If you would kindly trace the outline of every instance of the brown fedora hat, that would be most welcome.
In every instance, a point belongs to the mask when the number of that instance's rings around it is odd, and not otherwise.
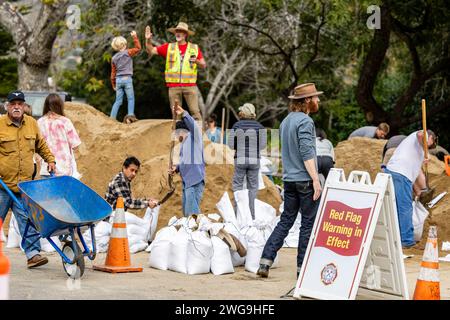
[[[192,36],[192,35],[196,34],[194,33],[196,32],[189,30],[188,24],[184,22],[179,22],[177,26],[176,27],[167,29],[170,32],[174,34],[175,34],[177,30],[180,30],[185,32]]]
[[[307,84],[302,84],[295,87],[294,90],[294,95],[289,96],[288,98],[291,99],[300,99],[315,96],[317,96],[323,93],[322,91],[317,91],[314,83],[305,83]]]

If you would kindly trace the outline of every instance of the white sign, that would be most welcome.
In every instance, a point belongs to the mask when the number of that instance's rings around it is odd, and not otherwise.
[[[390,175],[379,173],[373,186],[368,173],[353,171],[346,182],[343,169],[331,169],[322,196],[317,215],[296,287],[294,297],[306,296],[321,299],[355,299],[362,276],[364,287],[368,289],[408,298],[397,218],[394,190]]]

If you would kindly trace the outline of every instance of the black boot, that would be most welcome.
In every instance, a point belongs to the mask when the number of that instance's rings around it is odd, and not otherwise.
[[[269,269],[270,267],[268,265],[264,264],[260,264],[259,268],[256,274],[263,278],[267,278],[269,273]]]

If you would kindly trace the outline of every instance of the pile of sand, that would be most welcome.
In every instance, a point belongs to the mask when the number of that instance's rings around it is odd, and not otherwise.
[[[132,184],[132,188],[134,197],[149,197],[160,199],[168,192],[167,179],[167,173],[171,140],[171,120],[141,120],[130,125],[126,125],[113,120],[89,105],[73,103],[66,103],[65,109],[67,115],[73,122],[83,142],[76,155],[79,172],[83,175],[82,181],[103,196],[111,179],[121,170],[122,163],[126,157],[132,155],[137,157],[141,162],[141,170]],[[233,163],[233,157],[231,150],[224,146],[205,141],[206,185],[201,210],[205,213],[217,213],[216,204],[227,190],[232,198],[231,184],[233,173],[233,165],[223,163]],[[174,215],[182,216],[181,201],[182,197],[180,177],[176,176],[174,180],[176,187],[175,193],[161,208],[158,227],[166,225],[168,220]],[[266,189],[260,191],[257,197],[278,209],[281,202],[281,198],[278,191],[271,181],[265,178]],[[179,148],[178,142],[174,154],[176,163]],[[138,216],[143,216],[144,210],[134,211]]]
[[[351,138],[353,139],[340,142],[335,149],[336,159],[335,168],[343,168],[347,176],[353,170],[369,171],[372,181],[374,180],[378,172],[381,172],[380,167],[382,159],[381,156],[386,140],[380,140],[365,138]],[[450,241],[450,177],[445,174],[445,167],[443,162],[439,160],[434,156],[430,156],[431,160],[428,166],[430,187],[435,189],[434,196],[436,196],[442,192],[447,191],[448,193],[436,206],[429,210],[430,214],[425,224],[423,236],[422,240],[418,247],[423,249],[425,245],[428,232],[429,225],[437,225],[438,229],[438,238],[440,243],[443,241]]]

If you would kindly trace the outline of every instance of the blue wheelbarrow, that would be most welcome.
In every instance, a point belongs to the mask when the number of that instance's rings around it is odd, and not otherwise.
[[[0,178],[0,183],[19,207],[23,208],[27,212],[28,218],[21,244],[25,250],[25,239],[38,235],[48,240],[61,257],[64,269],[68,276],[72,278],[79,278],[83,275],[85,267],[84,256],[87,256],[90,260],[94,260],[96,256],[95,231],[95,224],[109,216],[112,212],[111,206],[95,192],[77,179],[67,176],[61,176],[46,179],[23,182],[18,184],[22,202],[17,198]],[[89,249],[81,233],[89,228],[92,241],[92,250]],[[50,238],[57,235],[63,243],[62,249]],[[34,227],[39,233],[29,234],[30,226]],[[77,234],[82,245],[82,251],[74,235]],[[33,244],[40,239],[38,238]]]

